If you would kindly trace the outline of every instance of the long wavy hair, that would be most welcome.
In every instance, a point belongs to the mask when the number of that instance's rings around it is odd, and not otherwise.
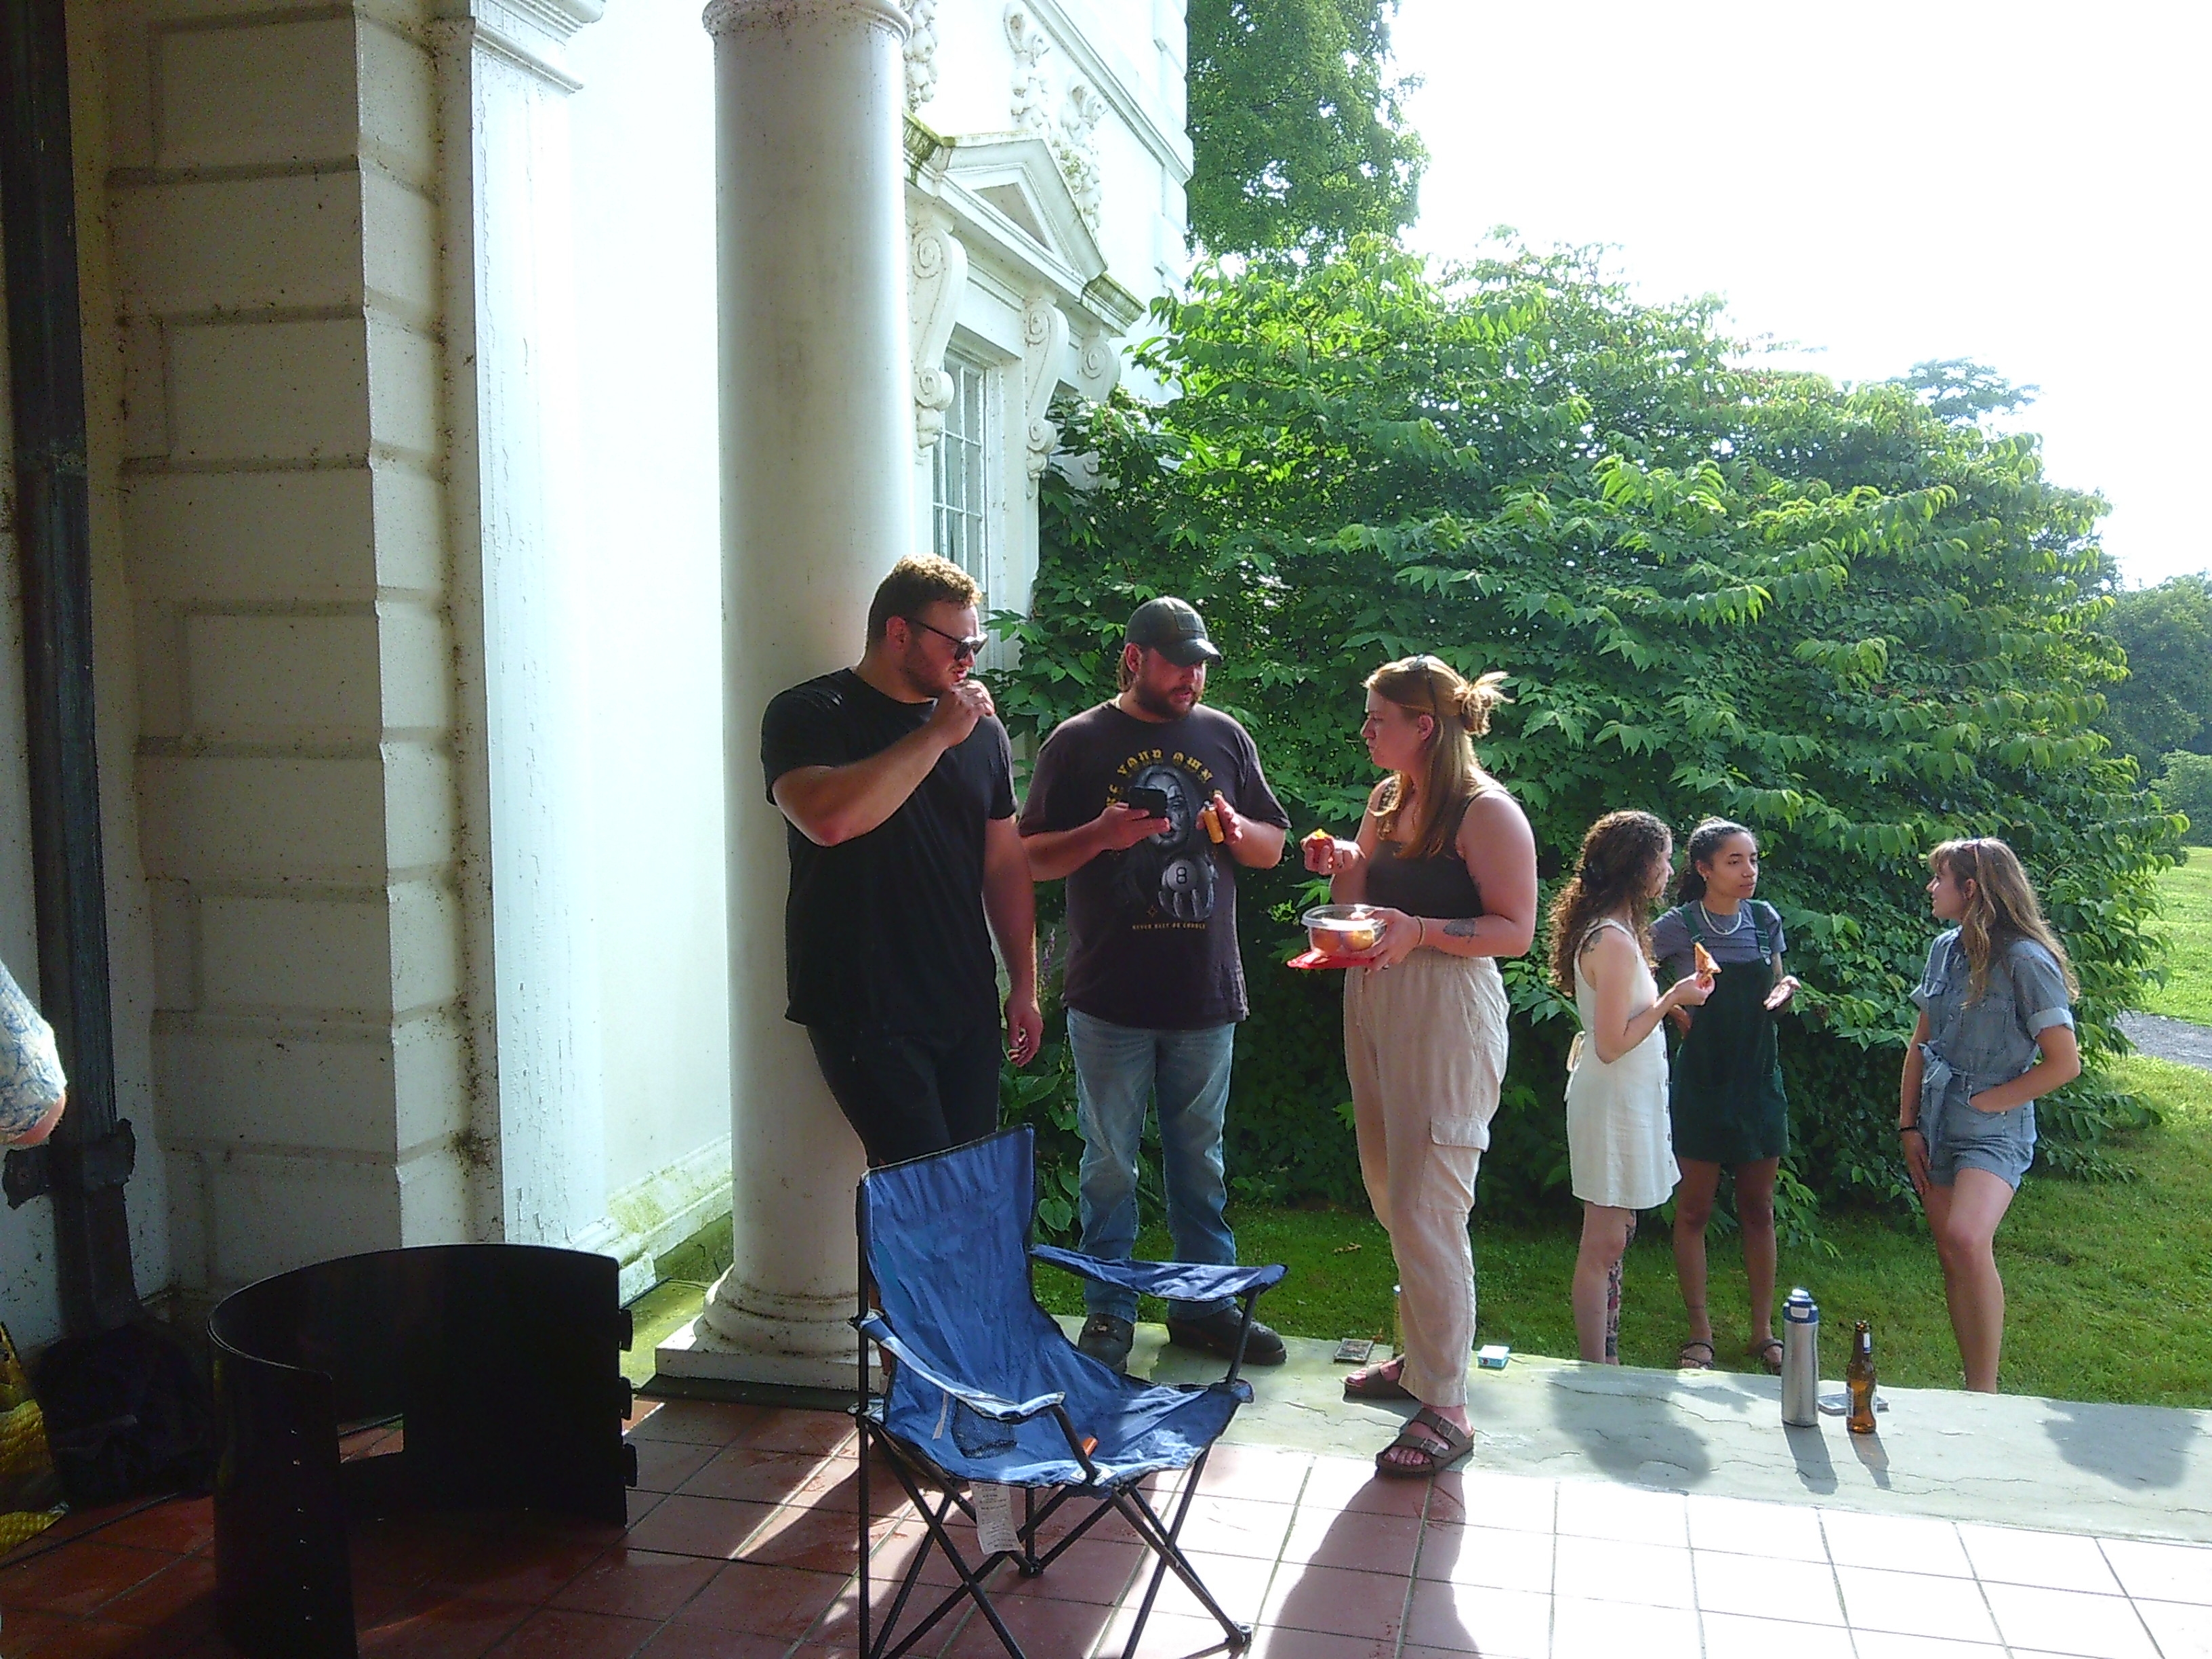
[[[1707,885],[1706,877],[1698,867],[1700,861],[1711,862],[1729,839],[1740,835],[1752,839],[1755,848],[1758,841],[1751,830],[1738,823],[1713,817],[1698,823],[1686,842],[1685,865],[1678,878],[1675,902],[1684,904],[1704,898]]]
[[[1963,892],[1972,883],[1960,923],[1960,942],[1970,963],[1970,1004],[1979,1002],[1984,995],[1990,966],[2002,951],[2019,939],[2031,939],[2050,951],[2060,967],[2069,996],[2079,996],[2079,984],[2064,947],[2042,915],[2039,902],[2016,854],[2005,842],[1990,837],[1951,840],[1937,845],[1928,855],[1931,873],[1946,873]]]
[[[1367,678],[1364,687],[1413,714],[1430,715],[1434,724],[1418,775],[1400,770],[1379,785],[1371,799],[1381,838],[1401,842],[1407,858],[1425,859],[1442,856],[1456,831],[1464,807],[1491,780],[1475,758],[1472,739],[1487,733],[1492,710],[1510,701],[1500,690],[1505,675],[1492,671],[1471,682],[1439,659],[1425,653],[1388,663]]]
[[[1630,920],[1640,951],[1649,957],[1649,886],[1654,865],[1670,855],[1673,835],[1664,821],[1648,812],[1625,809],[1607,814],[1592,825],[1584,836],[1573,876],[1555,896],[1549,915],[1552,971],[1554,982],[1565,995],[1575,994],[1574,964],[1591,930],[1608,915]]]

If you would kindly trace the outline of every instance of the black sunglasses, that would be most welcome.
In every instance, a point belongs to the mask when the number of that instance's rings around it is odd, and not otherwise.
[[[915,617],[906,617],[911,625],[918,626],[950,641],[953,647],[953,655],[956,659],[963,658],[973,659],[988,644],[988,636],[981,635],[969,637],[963,637],[938,628]]]

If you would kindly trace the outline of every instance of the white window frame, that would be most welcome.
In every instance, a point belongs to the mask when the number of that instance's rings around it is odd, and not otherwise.
[[[995,568],[1001,542],[997,521],[1001,470],[998,371],[994,366],[956,350],[947,352],[943,367],[953,383],[954,395],[933,452],[931,469],[931,546],[934,552],[957,564],[975,579],[985,594],[979,611],[988,611],[997,586]]]

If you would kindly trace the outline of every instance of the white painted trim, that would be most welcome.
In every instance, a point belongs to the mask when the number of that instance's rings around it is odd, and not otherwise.
[[[539,62],[521,62],[481,21],[486,10],[520,16],[505,0],[455,0],[468,9],[435,23],[441,126],[453,136],[441,154],[449,538],[459,704],[453,744],[464,847],[460,868],[471,1067],[471,1234],[518,1243],[558,1241],[605,1209],[605,1108],[596,957],[582,828],[572,805],[587,787],[579,647],[585,609],[571,497],[578,445],[567,101],[573,82]],[[550,0],[532,0],[540,22]]]
[[[1110,59],[1065,11],[1059,0],[1021,0],[1044,24],[1054,42],[1107,100],[1139,143],[1176,176],[1179,182],[1187,183],[1194,170],[1194,155],[1187,134],[1169,132],[1136,96],[1134,68],[1117,52]]]
[[[604,13],[604,0],[443,0],[436,16],[447,27],[465,29],[480,49],[536,75],[566,93],[578,90],[581,84],[567,72],[565,44],[582,27],[598,20]]]
[[[908,36],[911,24],[903,7],[891,0],[712,0],[702,15],[702,23],[709,34],[718,36],[746,26],[759,18],[798,12],[858,11],[870,21],[892,30],[902,43]]]
[[[678,1162],[609,1196],[609,1214],[580,1230],[568,1241],[568,1248],[609,1255],[620,1265],[619,1294],[627,1304],[660,1281],[657,1258],[684,1243],[731,1206],[732,1185],[730,1139],[724,1135],[696,1149]]]
[[[1141,307],[1115,302],[1127,293],[1111,278],[1103,251],[1079,212],[1048,146],[1034,136],[1011,133],[947,138],[909,121],[908,222],[917,223],[933,205],[951,216],[953,231],[970,253],[1000,267],[1012,279],[1009,295],[1018,309],[1040,288],[1049,290],[1062,310],[1108,334],[1119,335],[1142,314]],[[979,192],[1006,183],[1017,185],[1039,210],[1052,246],[1041,241]]]

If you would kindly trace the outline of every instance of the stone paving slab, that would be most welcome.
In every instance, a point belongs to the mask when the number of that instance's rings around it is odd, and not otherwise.
[[[1851,1437],[1837,1417],[1806,1430],[1780,1424],[1778,1378],[1723,1372],[1677,1372],[1515,1356],[1504,1371],[1472,1370],[1470,1411],[1479,1434],[1470,1468],[1516,1474],[1617,1481],[1663,1490],[2122,1537],[2212,1542],[2212,1412],[1970,1394],[1961,1390],[1883,1388],[1888,1408],[1875,1437]],[[1333,1344],[1291,1337],[1285,1367],[1251,1372],[1256,1398],[1232,1422],[1227,1440],[1343,1455],[1367,1455],[1387,1442],[1409,1409],[1344,1401]],[[1140,1324],[1130,1370],[1162,1382],[1206,1381],[1220,1376],[1220,1362],[1165,1345],[1163,1327]]]

